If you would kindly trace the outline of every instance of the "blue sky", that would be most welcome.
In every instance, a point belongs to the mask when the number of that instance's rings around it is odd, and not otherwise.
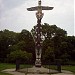
[[[30,31],[33,27],[35,24],[36,26],[37,20],[35,15],[36,11],[35,12],[31,11],[33,12],[26,11],[28,10],[26,8],[34,6],[37,6],[38,4],[38,0],[0,0],[0,30],[8,29],[12,31],[19,32],[21,32],[22,29],[26,29]],[[55,24],[56,25],[61,28],[67,31],[68,35],[75,35],[74,30],[75,26],[74,28],[74,0],[42,0],[42,5],[49,6],[53,6],[54,8],[53,10],[49,11],[42,11],[44,12],[44,16],[42,20],[42,24],[47,23],[51,25]]]

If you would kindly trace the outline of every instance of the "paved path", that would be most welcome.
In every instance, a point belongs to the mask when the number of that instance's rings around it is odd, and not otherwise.
[[[32,68],[28,68],[27,70],[27,68],[23,69],[20,69],[19,72],[27,72],[31,74],[37,73],[35,74],[48,74],[49,73],[49,69],[42,67],[37,67],[33,66]],[[58,71],[50,69],[50,73],[55,73],[53,74],[58,73]]]
[[[15,69],[5,69],[7,70],[3,70],[2,72],[9,73],[15,75],[26,75],[25,73],[17,72],[16,73]],[[52,75],[74,75],[72,72],[68,71],[66,71],[62,70],[62,73],[55,74],[51,74]],[[49,74],[27,74],[28,75],[51,75]]]

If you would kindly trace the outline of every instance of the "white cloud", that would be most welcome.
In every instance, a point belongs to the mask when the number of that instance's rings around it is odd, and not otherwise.
[[[67,1],[62,0],[58,1],[59,0],[52,0],[54,5],[53,4],[54,8],[53,10],[49,12],[45,12],[45,16],[44,17],[43,22],[46,22],[50,24],[55,24],[59,27],[63,28],[64,29],[68,32],[68,35],[74,35],[74,3],[73,2],[75,1],[71,0],[65,0]],[[48,0],[47,1],[48,3]]]
[[[7,29],[19,32],[23,29],[31,30],[34,25],[36,25],[37,19],[36,21],[35,13],[37,12],[30,12],[26,10],[26,8],[34,6],[37,6],[38,5],[37,0],[34,0],[30,1],[32,0],[27,0],[24,2],[24,0],[22,0],[23,2],[20,2],[20,0],[18,0],[19,3],[14,6],[15,5],[11,3],[12,0],[10,1],[8,0],[10,3],[11,8],[9,9],[5,8],[5,6],[3,2],[1,1],[3,0],[0,0],[1,7],[0,11],[1,9],[2,12],[0,16],[0,30]],[[50,11],[42,11],[44,12],[44,16],[42,20],[42,23],[46,23],[44,22],[51,24],[55,24],[59,27],[63,28],[64,29],[68,32],[68,35],[74,35],[74,9],[73,0],[59,0],[61,1],[55,0],[42,0],[42,5],[53,6],[54,6],[54,9]],[[8,6],[7,4],[9,3],[6,4],[8,8]]]
[[[6,28],[6,29],[12,30],[19,32],[23,29],[31,30],[33,26],[30,24],[33,23],[34,26],[34,22],[31,17],[32,17],[32,15],[35,17],[35,15],[33,13],[32,14],[26,10],[26,9],[28,6],[27,6],[27,3],[23,4],[21,6],[18,7],[16,7],[10,10],[3,12],[2,17],[0,18],[0,29],[2,29],[2,30]],[[35,21],[36,22],[36,21]],[[35,23],[36,24],[36,23]],[[30,25],[31,25],[31,26]]]

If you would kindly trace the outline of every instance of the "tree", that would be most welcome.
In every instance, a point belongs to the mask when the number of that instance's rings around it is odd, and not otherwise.
[[[18,50],[19,49],[24,50],[28,52],[33,54],[33,59],[35,56],[35,48],[34,44],[35,46],[33,39],[33,38],[30,32],[24,29],[24,31],[23,29],[21,33],[18,33],[11,31],[4,29],[6,30],[0,31],[0,61],[3,62],[7,62],[7,56],[11,51],[15,51],[15,49]]]
[[[1,62],[5,62],[7,57],[7,54],[11,53],[10,52],[9,47],[13,45],[14,43],[15,45],[16,40],[15,42],[16,38],[15,40],[17,34],[18,33],[16,33],[12,31],[6,30],[6,29],[2,31],[0,31],[0,60]]]
[[[23,60],[27,61],[31,59],[32,58],[32,54],[30,53],[25,52],[27,51],[17,50],[12,52],[8,55],[8,57],[9,59],[17,61],[16,62],[16,71],[17,71],[20,69],[20,65],[21,61],[25,61]]]
[[[54,48],[50,47],[49,46],[46,50],[44,55],[43,56],[44,61],[46,62],[46,60],[49,64],[49,62],[53,62],[55,59]]]
[[[65,39],[65,40],[67,43],[68,47],[67,48],[67,52],[70,56],[70,60],[73,61],[75,60],[75,36],[67,36]]]
[[[33,58],[31,62],[32,64],[34,62],[35,56],[35,45],[33,39],[33,38],[30,32],[24,29],[23,29],[20,34],[19,32],[16,38],[16,43],[10,47],[9,48],[10,51],[20,50],[19,49],[23,51],[25,51],[29,53],[32,53],[32,58]]]
[[[63,37],[61,36],[66,36],[67,34],[68,33],[64,30],[60,28],[55,25],[50,25],[46,23],[45,22],[43,26],[42,24],[42,37],[43,35],[45,39],[50,39],[56,36]],[[34,38],[35,33],[35,30],[36,26],[34,26],[32,30],[31,31],[31,32]]]
[[[35,58],[35,44],[33,38],[31,34],[28,30],[23,29],[19,35],[18,36],[18,45],[20,45],[21,50],[24,50],[28,52],[28,53],[32,53],[34,55],[32,56],[33,58],[32,62],[34,62]]]
[[[44,37],[44,40],[41,41],[43,41],[42,52],[42,56],[46,54],[45,53],[48,47],[51,46],[49,47],[54,48],[54,50],[55,58],[58,59],[61,52],[60,51],[61,42],[65,39],[63,38],[67,36],[67,32],[64,30],[60,28],[55,25],[50,25],[46,23],[45,22],[43,26],[42,24],[42,31],[41,29],[42,33],[42,37]],[[35,30],[36,25],[35,27],[34,25],[34,27],[31,31],[34,38],[34,36],[36,31]]]

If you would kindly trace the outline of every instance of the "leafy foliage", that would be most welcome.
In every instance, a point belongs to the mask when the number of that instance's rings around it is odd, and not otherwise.
[[[17,34],[18,33],[16,33],[12,31],[7,30],[5,29],[4,31],[0,31],[0,61],[4,62],[5,58],[6,60],[7,54],[11,53],[10,52],[9,47],[13,45],[14,43],[15,45],[16,40],[15,42],[16,39],[15,38]]]
[[[30,58],[31,57],[32,57],[31,53],[27,53],[26,51],[17,50],[12,52],[9,54],[9,56],[11,59],[12,60],[21,59],[26,60]]]
[[[43,62],[48,61],[48,56],[50,60],[51,55],[50,57],[51,53],[50,55],[50,50],[53,51],[51,50],[53,47],[53,50],[55,57],[54,59],[61,59],[63,63],[66,63],[66,60],[68,63],[68,61],[73,59],[74,61],[75,57],[74,59],[75,55],[75,37],[73,36],[67,36],[67,32],[64,30],[60,28],[55,25],[50,25],[46,23],[45,22],[43,26],[42,24],[42,36],[44,40],[41,41],[43,41],[42,52],[42,58],[44,58]],[[34,26],[34,27],[31,31],[33,35],[34,38],[35,32],[35,27],[37,26]],[[48,47],[52,48],[48,50]]]
[[[55,25],[50,25],[46,23],[45,22],[42,26],[42,28],[41,32],[43,44],[42,45],[42,58],[43,62],[47,61],[47,59],[51,59],[52,62],[52,60],[61,59],[63,62],[64,63],[68,61],[75,61],[75,36],[67,36],[67,32],[64,30],[60,28]],[[31,31],[30,33],[29,31],[24,29],[19,33],[18,33],[11,31],[4,29],[6,30],[0,31],[0,61],[3,62],[8,62],[7,59],[7,55],[11,54],[14,57],[11,57],[15,59],[15,56],[17,59],[17,57],[21,58],[25,56],[21,56],[25,54],[22,54],[22,52],[26,52],[26,55],[28,58],[31,57],[31,56],[28,57],[28,53],[32,53],[32,60],[31,62],[34,63],[35,59],[35,47],[34,38],[33,40],[35,33],[35,27],[37,26],[34,26],[34,27]],[[16,55],[17,52],[20,53]]]
[[[48,47],[45,52],[44,56],[43,57],[44,60],[50,62],[54,61],[55,57],[54,50],[52,47]]]

